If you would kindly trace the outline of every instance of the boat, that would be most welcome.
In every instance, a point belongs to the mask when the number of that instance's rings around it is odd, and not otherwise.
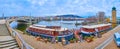
[[[50,38],[51,39],[57,37],[59,42],[60,41],[61,41],[62,38],[66,38],[64,39],[69,40],[72,38],[73,38],[73,33],[66,28],[62,28],[61,26],[47,26],[43,25],[33,24],[34,25],[30,25],[26,30],[28,33],[34,36],[39,36],[45,38]]]
[[[103,31],[108,30],[112,28],[111,25],[112,24],[98,24],[96,25],[90,25],[82,26],[80,30],[81,30],[81,33],[88,34],[93,34],[97,32],[99,33]]]
[[[66,24],[77,24],[75,23],[80,24],[84,21],[61,21],[61,23]]]

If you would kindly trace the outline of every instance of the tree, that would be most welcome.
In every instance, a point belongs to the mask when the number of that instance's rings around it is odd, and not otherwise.
[[[110,18],[106,18],[106,22],[110,23],[108,22],[110,22]]]

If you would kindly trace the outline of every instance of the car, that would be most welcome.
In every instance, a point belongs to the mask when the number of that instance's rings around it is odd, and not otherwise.
[[[116,32],[118,33],[114,33],[114,38],[115,42],[119,48],[120,46],[120,33]]]

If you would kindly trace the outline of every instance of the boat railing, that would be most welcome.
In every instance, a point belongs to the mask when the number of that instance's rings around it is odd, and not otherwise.
[[[73,35],[73,33],[71,33],[67,34],[58,36],[59,37],[63,37]]]

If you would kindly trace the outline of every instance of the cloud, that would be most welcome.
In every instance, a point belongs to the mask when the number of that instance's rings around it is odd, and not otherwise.
[[[4,12],[8,15],[29,15],[29,13],[33,13],[31,14],[37,16],[54,15],[67,14],[76,14],[81,16],[88,15],[94,15],[98,12],[100,11],[104,11],[106,14],[107,15],[111,16],[111,10],[113,6],[117,7],[117,13],[120,13],[119,10],[120,12],[119,8],[120,10],[119,4],[120,6],[120,1],[118,0],[0,0],[0,11],[3,11],[1,12],[0,13],[0,14]],[[120,14],[117,14],[117,16],[120,16]],[[5,10],[2,10],[3,9]],[[5,12],[6,11],[8,12]]]
[[[41,6],[45,4],[48,0],[28,0],[31,4],[36,5],[40,5]]]

